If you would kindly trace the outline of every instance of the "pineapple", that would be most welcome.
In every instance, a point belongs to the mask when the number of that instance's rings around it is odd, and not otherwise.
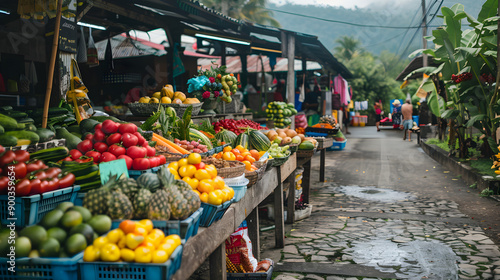
[[[148,212],[148,206],[151,200],[152,196],[152,194],[150,190],[146,189],[140,189],[133,201],[134,211],[135,211],[134,216],[134,218],[138,219],[142,219],[147,218]]]
[[[108,202],[108,206],[107,215],[112,219],[131,219],[133,215],[134,211],[133,206],[131,202],[127,196],[119,188],[114,188],[110,195],[111,199]]]
[[[139,187],[135,179],[131,178],[128,178],[124,175],[123,174],[117,182],[119,189],[128,197],[130,201],[134,201],[134,198],[139,190]]]
[[[88,191],[83,199],[83,206],[87,208],[93,215],[100,214],[105,214],[108,209],[108,202],[111,197],[110,191],[112,186],[116,184],[116,176],[112,176],[102,187]]]
[[[171,212],[170,210],[169,199],[168,193],[164,189],[160,189],[154,193],[151,198],[148,209],[148,219],[155,220],[169,220]]]

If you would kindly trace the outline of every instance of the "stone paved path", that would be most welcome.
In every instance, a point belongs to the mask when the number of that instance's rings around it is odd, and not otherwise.
[[[409,191],[409,189],[421,190],[427,184],[441,184],[439,177],[432,177],[434,181],[416,180],[402,180],[389,187],[380,186],[381,179],[375,176],[373,185],[366,185],[366,179],[359,180],[364,186],[355,185],[356,178],[351,177],[340,179],[337,174],[327,173],[328,183],[314,183],[310,200],[313,207],[313,214],[308,218],[288,226],[285,249],[274,249],[274,231],[263,232],[261,236],[262,242],[261,258],[271,257],[276,263],[273,279],[324,279],[328,280],[351,279],[500,279],[500,249],[485,233],[483,228],[461,211],[459,203],[446,198],[446,193],[433,194],[431,189],[423,191]],[[333,157],[327,160],[327,167],[345,171],[350,160],[346,153],[363,153],[347,150],[339,164]],[[423,165],[438,164],[422,157],[418,163]],[[443,185],[449,183],[449,178],[443,177]],[[380,160],[372,162],[375,167],[381,164]],[[342,185],[347,180],[350,185]],[[374,147],[365,146],[368,150]],[[375,153],[374,158],[380,156]]]

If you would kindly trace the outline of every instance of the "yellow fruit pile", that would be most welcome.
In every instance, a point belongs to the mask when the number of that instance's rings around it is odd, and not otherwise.
[[[190,185],[195,193],[199,194],[201,202],[202,202],[214,205],[220,205],[225,202],[231,200],[234,196],[234,190],[226,185],[223,179],[217,175],[217,169],[213,164],[207,165],[203,163],[200,154],[196,153],[191,153],[187,158],[183,158],[176,162],[171,162],[168,166],[169,171],[174,175],[175,179],[181,179]]]
[[[195,104],[201,102],[196,98],[186,98],[186,96],[183,92],[177,91],[174,92],[172,85],[168,84],[163,87],[160,91],[156,92],[150,97],[148,96],[140,98],[139,103],[155,103],[172,104],[170,103],[177,104]]]
[[[231,146],[224,147],[223,151],[213,156],[218,159],[222,159],[232,161],[236,160],[241,162],[245,164],[246,171],[254,171],[258,169],[254,164],[255,162],[259,160],[261,156],[266,152],[264,151],[260,152],[254,149],[249,150],[240,145],[233,149]]]
[[[170,257],[175,250],[181,243],[180,236],[176,235],[165,236],[164,231],[153,228],[153,224],[151,220],[146,219],[136,222],[137,221],[126,220],[120,223],[119,228],[111,230],[106,236],[99,237],[93,241],[93,244],[87,247],[84,251],[83,260],[87,262],[103,261],[108,262],[119,262],[117,261],[144,263],[165,263]]]

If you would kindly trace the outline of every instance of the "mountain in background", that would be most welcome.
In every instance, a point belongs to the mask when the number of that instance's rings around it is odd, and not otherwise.
[[[296,5],[288,3],[283,5],[269,4],[268,8],[273,10],[274,18],[278,20],[284,29],[310,34],[318,36],[321,42],[331,51],[336,47],[335,40],[343,36],[352,36],[361,41],[364,49],[378,55],[384,50],[400,55],[403,60],[413,51],[423,46],[421,29],[405,29],[391,29],[375,27],[363,27],[326,21],[278,12],[277,10],[324,19],[346,22],[363,25],[391,26],[406,27],[419,25],[422,18],[421,0],[396,0],[387,1],[383,0],[363,8],[347,9],[340,7],[304,5]],[[433,16],[442,0],[426,0],[426,6],[430,11],[427,15],[428,22],[434,17],[427,34],[431,35],[431,30],[442,24],[444,20],[438,17],[441,13],[439,9],[437,16]],[[465,11],[476,18],[484,1],[474,0],[465,0],[458,2],[465,6]],[[459,1],[444,0],[442,6],[451,7]],[[463,28],[468,27],[468,23],[465,19],[462,23]]]

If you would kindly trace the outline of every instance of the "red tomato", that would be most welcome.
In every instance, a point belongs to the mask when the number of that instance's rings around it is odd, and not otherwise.
[[[102,123],[102,127],[101,129],[104,133],[109,135],[110,134],[115,133],[117,132],[120,125],[120,124],[113,122],[115,121],[110,120],[106,120]]]
[[[79,159],[83,154],[77,149],[73,149],[69,151],[70,156],[74,159],[73,160]]]
[[[93,139],[94,142],[104,142],[106,139],[106,134],[100,130],[95,130],[94,136]]]
[[[145,147],[149,146],[149,145],[148,141],[144,141],[142,145],[141,146],[145,148]]]
[[[137,136],[134,135],[130,133],[124,133],[123,135],[122,133],[121,142],[122,142],[124,147],[128,148],[129,147],[134,146],[138,144],[138,140]]]
[[[205,167],[205,163],[204,162],[200,162],[200,163],[193,165],[198,169],[204,169]]]
[[[118,144],[114,144],[110,146],[107,151],[111,153],[117,157],[121,156],[126,154],[126,149],[123,147],[118,145]]]
[[[101,155],[99,152],[95,151],[90,151],[88,152],[84,155],[90,158],[93,158],[94,163],[99,163]]]
[[[75,161],[79,163],[83,163],[93,161],[93,158],[85,156],[82,156],[82,157],[76,160]]]
[[[38,194],[42,193],[41,184],[42,181],[40,179],[36,178],[30,181],[31,187],[30,194]]]
[[[21,162],[25,162],[29,161],[30,157],[30,155],[28,151],[24,150],[18,150],[14,152],[15,154],[16,161]]]
[[[45,171],[40,171],[34,174],[36,178],[41,179],[39,180],[43,180],[47,178],[47,173],[46,175]]]
[[[94,131],[98,131],[97,130],[101,131],[102,127],[102,123],[97,124],[94,128]]]
[[[148,158],[148,159],[150,163],[150,168],[156,167],[159,166],[160,160],[159,158],[155,157],[152,157]]]
[[[146,148],[135,146],[131,146],[133,147],[128,148],[125,154],[133,159],[146,157],[147,150],[146,149]]]
[[[101,153],[101,154],[107,151],[108,147],[108,145],[106,143],[102,142],[98,142],[94,144],[93,148],[97,151]]]
[[[0,146],[0,154],[4,153],[5,152],[5,148],[1,145]]]
[[[150,167],[150,162],[148,159],[144,158],[135,158],[133,161],[132,168],[135,170],[142,170],[149,169]]]
[[[160,160],[160,165],[162,165],[166,164],[166,157],[163,155],[159,155],[157,156]]]
[[[147,152],[147,156],[150,157],[154,157],[156,154],[156,149],[150,146],[146,146],[148,147],[145,147]]]
[[[77,148],[82,154],[84,154],[93,149],[93,145],[92,141],[88,140],[83,140],[82,142],[78,143]]]
[[[30,173],[34,171],[43,169],[44,164],[43,161],[36,159],[36,160],[28,162],[27,165],[27,173]]]
[[[108,145],[109,146],[113,145],[114,144],[120,143],[122,135],[119,133],[115,133],[107,137],[106,142]]]
[[[6,151],[0,158],[0,167],[2,167],[8,164],[9,164],[15,160],[16,156],[14,152],[12,151]]]
[[[42,180],[41,183],[40,189],[40,193],[44,193],[49,191],[49,182],[46,180]]]
[[[21,179],[15,186],[15,192],[16,196],[26,196],[30,193],[31,189],[30,179]]]
[[[109,152],[106,152],[102,153],[102,154],[100,158],[100,162],[107,162],[112,161],[117,159],[116,156]]]
[[[52,178],[50,179],[46,179],[46,182],[48,182],[47,189],[47,191],[54,191],[58,189],[59,189],[59,179],[57,178]]]
[[[91,133],[87,133],[84,138],[86,140],[94,141],[93,140],[94,135]]]
[[[135,134],[133,133],[137,132],[137,126],[135,124],[131,123],[122,123],[124,124],[120,124],[118,130],[121,134],[128,133]]]
[[[138,138],[138,142],[137,145],[142,146],[145,141],[146,141],[144,137],[138,132],[134,132],[136,133],[132,133]]]
[[[67,174],[60,178],[59,179],[59,187],[60,189],[65,188],[72,186],[75,182],[75,175],[72,173],[67,173]]]
[[[116,159],[124,159],[126,163],[127,167],[127,169],[131,169],[132,168],[133,160],[133,159],[126,155],[121,155]]]
[[[0,177],[0,194],[7,194],[9,179],[7,176],[4,176]]]
[[[67,157],[61,160],[62,161],[72,161],[74,160],[70,157]]]
[[[3,173],[6,176],[15,176],[16,179],[20,179],[24,178],[27,174],[27,165],[23,162],[17,162],[19,163],[12,164],[5,167],[4,166]]]
[[[59,168],[55,167],[52,167],[45,170],[46,176],[47,174],[47,179],[55,178],[59,177],[57,176],[63,171]]]

